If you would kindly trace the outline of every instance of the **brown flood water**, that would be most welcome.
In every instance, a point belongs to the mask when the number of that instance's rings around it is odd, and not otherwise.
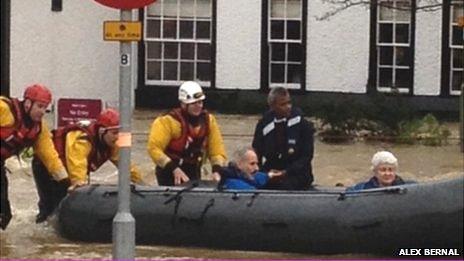
[[[463,155],[458,144],[457,124],[449,124],[453,137],[447,146],[433,147],[417,145],[397,145],[379,142],[373,143],[358,142],[347,144],[335,145],[322,143],[316,140],[313,167],[316,185],[332,186],[340,182],[347,186],[366,179],[370,176],[370,160],[374,152],[383,149],[388,149],[398,157],[400,166],[400,176],[422,182],[452,178],[464,175]],[[61,259],[66,258],[107,259],[112,257],[112,244],[77,243],[59,237],[52,226],[53,220],[37,226],[34,222],[37,209],[37,195],[30,168],[27,162],[19,164],[17,160],[11,159],[6,163],[13,173],[9,175],[10,185],[9,194],[14,216],[7,230],[0,232],[0,259]],[[350,254],[325,256],[308,254],[219,250],[200,248],[168,247],[163,246],[136,246],[136,258],[187,258],[278,259],[301,259],[376,258],[371,255]],[[145,181],[155,186],[152,162],[146,152],[146,143],[147,133],[153,118],[160,113],[156,112],[136,110],[134,114],[133,124],[134,138],[132,153],[132,160],[138,164],[145,176]],[[240,146],[250,144],[258,116],[217,115],[224,137],[226,148],[229,154]],[[93,174],[91,180],[95,183],[116,183],[117,177],[116,168],[106,163],[98,172]]]

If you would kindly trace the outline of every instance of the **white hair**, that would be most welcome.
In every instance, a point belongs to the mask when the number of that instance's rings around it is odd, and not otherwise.
[[[398,161],[396,157],[390,152],[386,151],[380,151],[374,154],[371,162],[372,164],[372,169],[374,169],[381,164],[390,164],[396,166],[394,167],[398,167]]]

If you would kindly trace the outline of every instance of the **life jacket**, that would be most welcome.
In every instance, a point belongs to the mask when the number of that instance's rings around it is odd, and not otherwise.
[[[31,121],[28,125],[26,122],[25,117],[26,115],[22,106],[18,99],[12,98],[13,99],[4,98],[0,98],[8,104],[12,113],[14,117],[15,122],[13,126],[9,127],[1,127],[0,130],[1,146],[0,150],[1,158],[1,162],[7,159],[13,155],[18,155],[21,150],[25,148],[33,145],[37,139],[41,131],[41,122],[35,122]]]
[[[166,153],[171,159],[176,161],[180,166],[184,163],[198,165],[202,162],[202,157],[208,145],[207,142],[207,137],[209,133],[209,114],[205,109],[200,113],[199,126],[193,127],[188,123],[180,108],[178,108],[173,110],[168,114],[181,123],[181,133],[180,137],[171,141],[167,147]]]
[[[92,172],[95,171],[108,160],[111,156],[111,148],[105,145],[99,140],[97,130],[97,126],[93,123],[87,126],[78,123],[60,127],[53,131],[53,140],[55,148],[57,151],[62,162],[67,169],[66,162],[67,164],[66,155],[66,137],[69,132],[76,131],[81,131],[87,134],[80,137],[80,138],[89,141],[91,144],[92,149],[88,156],[87,160],[88,164],[88,172]]]

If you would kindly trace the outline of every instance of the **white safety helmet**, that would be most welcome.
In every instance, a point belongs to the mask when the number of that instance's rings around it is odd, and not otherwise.
[[[386,151],[380,151],[374,154],[371,162],[372,164],[372,169],[374,169],[381,164],[388,164],[393,165],[396,167],[398,167],[398,161],[396,157],[390,152]]]
[[[205,99],[205,95],[202,90],[201,86],[196,82],[192,81],[185,81],[180,87],[178,93],[178,97],[179,101],[184,102],[182,103],[188,104],[196,102]]]

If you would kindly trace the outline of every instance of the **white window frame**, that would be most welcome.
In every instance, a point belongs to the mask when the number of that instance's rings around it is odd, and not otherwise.
[[[376,53],[377,51],[376,70],[377,72],[376,87],[379,92],[384,92],[389,93],[394,92],[405,93],[409,93],[411,89],[412,91],[413,85],[408,88],[401,87],[397,87],[393,88],[389,86],[380,86],[380,68],[388,68],[392,69],[392,84],[395,85],[396,69],[407,69],[412,70],[411,66],[397,65],[395,64],[396,58],[396,47],[402,47],[411,48],[411,25],[412,27],[411,14],[409,21],[399,21],[395,20],[397,12],[396,11],[397,2],[405,2],[405,0],[388,0],[388,2],[393,2],[393,20],[381,20],[380,17],[381,8],[387,8],[380,5],[381,2],[387,2],[387,0],[383,0],[377,5],[376,38]],[[392,24],[392,43],[380,43],[380,24]],[[393,51],[393,57],[391,65],[380,65],[380,49],[383,47],[392,47]],[[408,25],[408,43],[396,43],[396,25],[399,24],[404,25]],[[410,6],[411,6],[413,0],[409,0]]]
[[[267,39],[268,43],[268,83],[271,88],[276,87],[284,87],[288,89],[300,89],[303,83],[288,83],[288,65],[300,65],[300,69],[303,65],[303,56],[300,62],[288,61],[288,50],[289,44],[299,44],[303,48],[302,44],[303,32],[303,1],[305,0],[300,0],[300,14],[298,18],[287,18],[287,0],[284,0],[285,12],[285,17],[272,17],[272,0],[268,0],[268,29],[268,35]],[[290,39],[272,39],[271,35],[272,35],[271,29],[272,23],[275,19],[279,21],[284,20],[284,38],[288,37],[287,36],[287,21],[300,21],[300,40]],[[285,61],[281,61],[275,62],[272,61],[272,44],[277,43],[285,44]],[[272,64],[284,64],[284,83],[272,83]],[[301,75],[301,80],[303,80],[303,75]]]
[[[186,80],[181,80],[180,77],[181,62],[192,62],[194,66],[194,79],[190,80],[196,81],[203,87],[211,87],[211,81],[201,81],[196,78],[198,62],[206,62],[213,66],[212,54],[211,52],[209,60],[197,60],[198,44],[209,44],[212,48],[213,12],[213,0],[209,0],[209,4],[211,9],[211,16],[207,18],[198,17],[196,13],[197,8],[194,8],[194,17],[184,18],[180,17],[181,0],[177,0],[177,17],[166,17],[162,15],[158,17],[148,15],[148,7],[145,7],[144,25],[144,38],[145,50],[147,50],[149,42],[157,42],[161,44],[161,58],[148,58],[148,51],[145,51],[145,64],[144,79],[146,85],[155,85],[178,86]],[[206,21],[210,23],[210,32],[209,39],[195,39],[196,35],[196,21]],[[163,62],[177,62],[177,76],[178,80],[164,80],[164,67]],[[180,21],[193,21],[193,39],[180,39]],[[148,79],[148,63],[153,61],[162,63],[160,71],[161,80]],[[176,21],[176,38],[163,38],[164,21]],[[177,55],[177,59],[164,58],[164,43],[178,43]],[[180,47],[182,43],[191,43],[195,45],[193,59],[181,59],[181,49]],[[149,20],[160,20],[160,37],[148,37],[147,34]],[[164,0],[157,0],[153,5],[161,5],[161,12],[164,13]],[[194,6],[197,7],[197,0],[194,0]]]
[[[461,90],[454,90],[452,89],[453,85],[453,72],[461,72],[461,74],[464,74],[464,69],[462,68],[454,68],[453,66],[454,50],[460,49],[463,50],[464,46],[462,45],[453,45],[453,26],[458,26],[458,22],[454,21],[453,22],[454,8],[458,8],[457,5],[457,1],[451,1],[450,8],[449,32],[449,44],[450,58],[449,81],[449,85],[448,87],[451,95],[459,95],[461,94]],[[464,4],[461,3],[460,8],[463,8]],[[461,36],[464,38],[464,35]]]

